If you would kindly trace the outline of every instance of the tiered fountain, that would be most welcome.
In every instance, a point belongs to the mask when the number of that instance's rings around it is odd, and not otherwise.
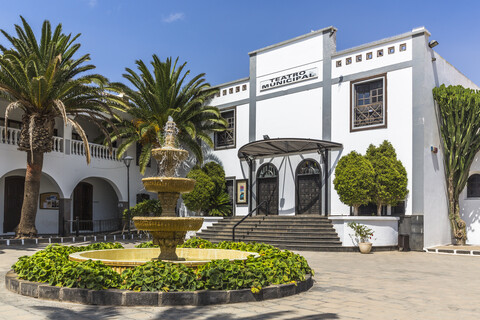
[[[243,260],[252,254],[258,256],[258,253],[221,249],[176,248],[176,246],[183,243],[187,231],[196,231],[202,226],[203,218],[199,217],[176,217],[175,208],[180,194],[192,191],[195,184],[194,180],[175,176],[177,168],[188,156],[188,151],[175,147],[175,137],[178,130],[170,117],[165,128],[165,146],[152,151],[153,156],[158,162],[159,172],[158,176],[142,179],[145,189],[151,192],[157,192],[162,206],[162,217],[134,217],[133,220],[137,229],[147,231],[153,236],[153,243],[160,246],[160,256],[158,248],[137,248],[88,251],[74,253],[70,255],[70,260],[77,261],[98,260],[111,267],[120,273],[127,268],[132,268],[152,260],[165,260],[177,263],[181,263],[189,267],[196,267],[216,259]]]
[[[195,180],[186,178],[176,177],[175,174],[180,164],[188,158],[188,151],[181,149],[175,147],[175,138],[177,133],[177,129],[175,124],[170,117],[165,128],[165,143],[164,147],[151,150],[153,157],[157,160],[160,176],[141,179],[147,191],[158,193],[158,197],[162,207],[162,217],[134,217],[133,220],[138,230],[143,230],[147,231],[152,235],[154,244],[160,246],[161,250],[158,260],[179,260],[176,251],[176,246],[183,243],[187,231],[197,231],[202,226],[203,218],[199,217],[176,217],[175,210],[180,193],[187,193],[192,191],[195,184]]]

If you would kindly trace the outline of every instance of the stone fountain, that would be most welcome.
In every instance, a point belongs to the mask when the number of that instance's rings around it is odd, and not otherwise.
[[[160,246],[160,251],[159,260],[180,260],[176,253],[176,246],[183,243],[187,231],[197,231],[202,226],[203,218],[197,217],[176,217],[175,210],[180,193],[187,193],[192,191],[195,184],[195,180],[186,178],[176,177],[176,171],[180,164],[188,158],[188,151],[175,147],[175,138],[178,131],[175,124],[169,116],[165,129],[165,143],[163,147],[152,150],[152,156],[158,161],[159,176],[146,178],[142,179],[145,189],[150,192],[157,192],[162,208],[162,217],[134,217],[133,221],[138,230],[148,231],[152,235],[154,244]]]
[[[203,218],[199,217],[176,217],[175,208],[180,194],[189,192],[193,190],[195,183],[193,179],[182,178],[176,176],[177,167],[188,157],[188,151],[175,147],[175,138],[178,130],[170,117],[165,128],[165,146],[153,150],[152,155],[158,162],[159,171],[158,176],[142,179],[145,189],[151,192],[157,192],[162,206],[162,217],[134,217],[133,220],[137,229],[147,231],[153,236],[153,243],[160,246],[160,255],[158,255],[158,248],[110,249],[106,250],[86,251],[73,253],[69,256],[70,260],[79,262],[89,260],[100,261],[113,268],[116,272],[121,273],[126,269],[136,267],[152,260],[165,260],[195,268],[216,259],[245,260],[251,255],[258,256],[257,253],[242,251],[219,249],[177,248],[176,246],[183,243],[187,231],[196,231],[202,226]]]

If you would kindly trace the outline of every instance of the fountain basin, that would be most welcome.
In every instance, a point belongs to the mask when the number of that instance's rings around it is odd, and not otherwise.
[[[143,178],[142,181],[146,190],[150,192],[159,193],[157,192],[170,193],[186,193],[191,192],[194,188],[195,184],[195,180],[186,178],[174,177],[150,177],[148,178]]]
[[[174,231],[185,232],[190,230],[195,231],[201,228],[204,219],[201,217],[134,217],[133,220],[135,225],[138,230],[153,231],[163,231],[167,232]]]
[[[121,273],[128,268],[132,268],[144,264],[157,258],[159,253],[159,248],[134,248],[130,249],[115,249],[87,251],[74,253],[69,255],[69,260],[80,262],[89,260],[100,261],[109,266],[116,272]],[[187,248],[177,248],[176,251],[179,258],[186,259],[181,261],[174,261],[164,260],[173,263],[183,264],[188,267],[197,267],[205,264],[213,260],[223,259],[227,259],[231,261],[236,260],[246,260],[248,256],[253,255],[258,258],[258,253],[242,251],[222,249],[209,249]]]

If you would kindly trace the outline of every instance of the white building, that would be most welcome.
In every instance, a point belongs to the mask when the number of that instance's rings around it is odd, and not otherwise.
[[[344,245],[348,245],[347,231],[343,226],[349,219],[350,209],[339,201],[332,184],[335,166],[340,157],[354,150],[364,154],[369,144],[379,145],[385,138],[391,142],[407,171],[409,193],[403,204],[394,208],[386,208],[384,217],[363,217],[363,222],[376,228],[377,245],[395,245],[397,232],[409,234],[411,246],[417,249],[451,242],[443,173],[443,162],[431,89],[441,84],[458,84],[477,89],[479,88],[430,48],[430,32],[423,28],[342,51],[336,52],[336,28],[329,27],[249,53],[250,61],[249,77],[219,85],[220,92],[210,103],[221,109],[223,115],[230,123],[230,130],[215,136],[215,153],[222,161],[234,201],[234,214],[245,215],[265,200],[269,200],[269,214],[290,215],[318,214],[331,216]],[[83,144],[71,129],[58,120],[56,125],[55,150],[45,156],[36,225],[40,234],[54,234],[62,232],[64,221],[72,221],[78,216],[80,220],[97,221],[82,227],[87,231],[119,218],[128,200],[126,166],[104,147],[91,143],[92,163],[87,166],[83,152]],[[10,119],[6,136],[4,132],[5,123],[0,118],[0,234],[11,235],[19,219],[26,164],[26,153],[16,149],[21,114],[13,112]],[[462,212],[467,225],[468,243],[480,244],[480,193],[473,189],[462,194]],[[135,159],[130,167],[130,204],[134,205],[145,192]],[[277,144],[286,142],[277,138],[311,139],[296,144],[296,154],[282,153],[283,147]],[[253,157],[240,153],[242,147],[253,151],[256,141],[271,155]],[[472,165],[472,187],[477,181],[480,192],[480,157]],[[85,124],[89,141],[93,142],[101,133],[93,126]],[[300,143],[317,143],[317,147],[305,153]],[[0,116],[4,114],[7,102],[0,102]],[[155,168],[148,168],[146,175],[152,175]],[[366,207],[364,213],[369,214],[375,209]],[[440,149],[438,153],[432,153],[432,147]],[[266,213],[261,207],[258,214]],[[128,152],[135,157],[135,151]]]
[[[83,127],[88,137],[92,158],[91,163],[87,165],[82,141],[70,126],[65,127],[61,119],[56,119],[54,151],[44,155],[44,163],[40,189],[40,199],[36,219],[36,225],[39,235],[64,233],[72,232],[72,222],[78,216],[81,221],[80,230],[88,232],[116,229],[124,209],[127,208],[127,169],[124,163],[116,159],[116,148],[111,155],[107,147],[93,143],[102,133],[92,124],[84,122]],[[20,134],[21,112],[18,108],[9,115],[7,134],[5,134],[5,119],[0,117],[0,234],[13,235],[20,218],[27,159],[27,153],[16,149]],[[135,158],[130,164],[130,203],[135,206],[137,195],[148,194],[144,190],[136,161],[135,149],[127,153]],[[8,103],[0,100],[0,116],[4,115]],[[147,175],[155,172],[151,168],[147,168]]]
[[[457,84],[477,89],[478,87],[433,50],[429,32],[423,28],[342,51],[336,52],[336,28],[330,27],[251,52],[249,77],[219,85],[220,92],[210,103],[221,109],[223,115],[231,124],[230,130],[215,136],[215,154],[222,160],[235,200],[235,215],[244,215],[266,199],[271,200],[269,214],[290,215],[315,214],[330,215],[343,241],[343,222],[350,213],[350,208],[340,202],[332,184],[335,166],[340,157],[354,150],[363,154],[371,143],[378,145],[386,139],[392,143],[408,174],[408,198],[399,207],[385,209],[385,216],[400,216],[400,233],[410,234],[411,246],[417,249],[451,242],[441,151],[433,154],[432,147],[441,149],[431,89],[442,84]],[[320,146],[318,152],[253,157],[251,175],[246,158],[242,154],[243,146],[266,138],[278,143],[277,138],[306,138],[338,143],[343,146],[323,153]],[[468,243],[480,243],[479,220],[479,198],[472,200],[465,195],[462,203],[468,231]],[[392,222],[396,225],[398,218],[384,218],[366,217],[364,222],[373,226],[391,228]],[[471,171],[480,173],[480,159],[476,160]],[[240,187],[247,188],[246,198],[240,199]],[[364,213],[371,214],[375,209],[364,208]],[[251,178],[251,183],[242,180]]]

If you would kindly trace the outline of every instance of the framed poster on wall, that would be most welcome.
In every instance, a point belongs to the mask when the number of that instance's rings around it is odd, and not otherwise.
[[[59,194],[57,193],[44,193],[40,194],[40,209],[47,209],[58,210],[59,208]]]
[[[245,180],[237,180],[236,183],[236,203],[239,204],[247,204],[248,202],[248,191],[247,193],[248,180],[244,179]]]

